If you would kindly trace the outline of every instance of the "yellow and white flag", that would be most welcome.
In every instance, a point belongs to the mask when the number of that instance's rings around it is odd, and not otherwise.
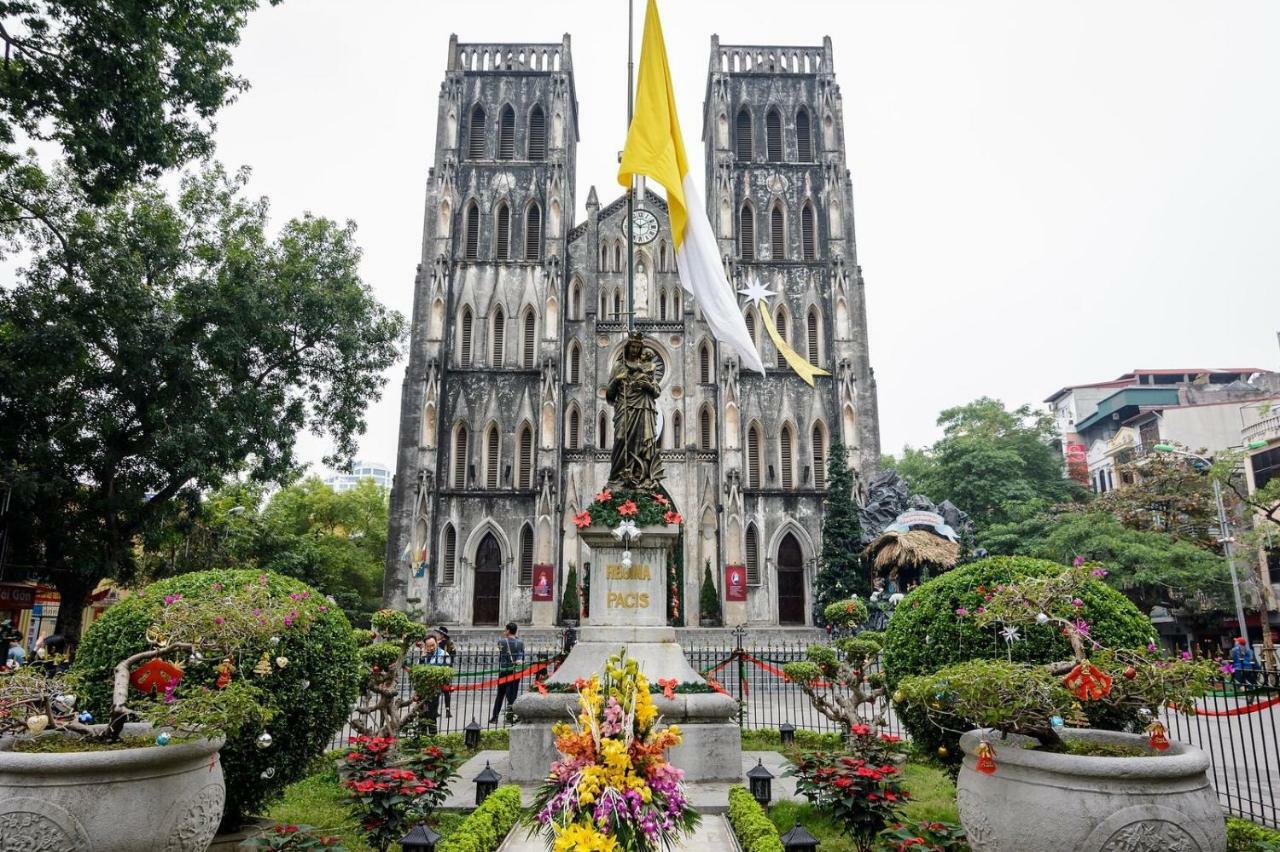
[[[630,188],[634,175],[645,175],[665,187],[679,275],[684,288],[695,298],[715,338],[737,352],[742,366],[763,374],[765,370],[738,306],[736,296],[726,277],[716,241],[702,199],[691,178],[685,154],[662,31],[655,0],[648,0],[634,110],[617,178],[622,185]]]

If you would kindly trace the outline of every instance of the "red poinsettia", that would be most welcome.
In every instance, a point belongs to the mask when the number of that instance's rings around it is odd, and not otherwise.
[[[682,516],[677,512],[673,510],[669,510],[664,515],[664,519],[667,524],[682,524]]]
[[[575,515],[573,521],[579,530],[591,525],[592,521],[591,517],[588,511],[581,511]]]
[[[660,506],[666,507],[670,505],[670,501],[660,494],[653,494],[652,497],[654,503]]]
[[[595,496],[595,501],[599,503],[605,503],[611,500],[613,495],[609,489],[605,488]]]
[[[618,511],[621,516],[627,517],[636,515],[638,512],[638,505],[632,500],[628,499],[619,506]]]

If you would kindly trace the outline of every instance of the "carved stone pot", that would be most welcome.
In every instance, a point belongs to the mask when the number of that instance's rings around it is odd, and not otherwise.
[[[960,817],[975,852],[1226,852],[1224,819],[1207,774],[1210,758],[1198,748],[1172,740],[1167,752],[1135,757],[1099,757],[1045,752],[1027,747],[1031,738],[1013,735],[1005,739],[991,731],[971,731],[962,736],[960,744],[965,754],[956,786]],[[1099,730],[1067,728],[1062,737],[1146,748],[1146,736]],[[990,776],[976,771],[975,750],[984,737],[996,748],[996,772]]]
[[[226,789],[218,754],[224,739],[198,740],[170,745],[116,750],[61,753],[21,753],[12,751],[14,738],[0,738],[0,847],[45,852],[205,852],[221,821]],[[149,736],[150,724],[126,725],[125,735]]]

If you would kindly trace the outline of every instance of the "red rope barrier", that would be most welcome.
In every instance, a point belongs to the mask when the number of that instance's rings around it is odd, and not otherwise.
[[[1244,706],[1221,711],[1196,708],[1196,715],[1214,717],[1227,717],[1243,715],[1260,711],[1271,707],[1280,704],[1280,695],[1264,702],[1260,702]]]
[[[535,674],[548,666],[551,661],[543,661],[532,665],[520,671],[477,683],[461,685],[447,685],[442,688],[444,692],[456,692],[478,690],[519,680],[531,674]]]
[[[780,669],[768,663],[762,661],[744,652],[743,658],[760,668],[786,682],[792,682],[790,678]],[[817,681],[811,685],[816,688],[829,688],[830,684],[823,681]]]

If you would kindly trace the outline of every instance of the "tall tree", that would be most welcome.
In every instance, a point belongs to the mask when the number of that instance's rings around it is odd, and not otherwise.
[[[403,318],[380,305],[359,277],[354,227],[307,215],[284,224],[274,239],[267,234],[267,202],[243,197],[245,173],[231,176],[215,165],[184,178],[175,199],[150,182],[123,193],[106,206],[93,207],[68,171],[58,171],[39,194],[44,219],[18,223],[14,232],[31,258],[15,287],[0,294],[0,477],[13,484],[12,513],[25,551],[18,560],[31,574],[50,578],[68,604],[60,608],[59,630],[78,635],[81,600],[103,576],[128,580],[136,567],[136,538],[179,501],[195,507],[201,492],[243,471],[255,482],[281,480],[293,471],[296,435],[303,426],[334,439],[334,462],[352,458],[368,401],[377,398],[403,332]]]
[[[0,0],[0,37],[4,50],[0,74],[0,170],[6,170],[18,160],[12,147],[20,133],[32,139],[52,141],[61,148],[77,182],[93,201],[100,202],[125,186],[211,152],[214,114],[248,85],[231,72],[231,48],[236,45],[249,13],[259,6],[259,0],[113,0],[107,3],[78,0]],[[0,194],[0,217],[27,215],[28,195]]]
[[[814,586],[815,606],[819,614],[826,605],[856,594],[866,597],[870,591],[870,582],[863,567],[861,538],[862,534],[857,505],[853,497],[853,476],[848,467],[846,449],[842,443],[836,443],[830,448],[824,505],[821,559]]]

